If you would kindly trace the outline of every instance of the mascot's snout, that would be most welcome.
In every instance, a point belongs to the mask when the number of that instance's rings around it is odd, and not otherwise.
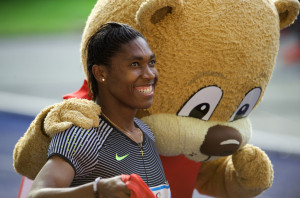
[[[201,147],[200,148],[200,152],[206,155],[211,156],[225,156],[230,155],[234,153],[238,150],[240,146],[242,141],[242,137],[240,133],[235,129],[231,127],[227,126],[218,125],[211,127],[210,127],[207,132],[205,139]]]

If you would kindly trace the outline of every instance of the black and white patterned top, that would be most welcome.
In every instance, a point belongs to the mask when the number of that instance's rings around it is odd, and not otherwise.
[[[148,126],[139,119],[135,118],[135,124],[140,128],[143,133],[143,143],[142,141],[143,157],[139,145],[117,129],[101,116],[100,119],[99,127],[86,130],[77,126],[73,126],[63,132],[56,134],[52,139],[48,149],[48,159],[52,156],[59,156],[68,162],[74,169],[75,175],[71,186],[78,186],[93,181],[98,177],[107,178],[123,174],[130,174],[134,173],[139,175],[149,187],[153,187],[167,183],[160,158],[155,148],[155,140],[152,132]]]

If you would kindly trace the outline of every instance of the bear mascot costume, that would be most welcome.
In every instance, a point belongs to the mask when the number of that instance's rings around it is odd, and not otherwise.
[[[274,68],[279,46],[280,30],[289,26],[297,18],[300,3],[296,0],[106,0],[98,0],[87,21],[82,37],[81,50],[83,69],[87,75],[86,55],[85,48],[89,39],[101,24],[113,21],[129,24],[144,35],[157,58],[157,67],[160,77],[154,97],[154,102],[151,108],[139,111],[137,116],[150,126],[155,136],[157,149],[160,155],[171,190],[172,197],[177,198],[191,197],[195,188],[202,194],[218,197],[252,197],[261,193],[273,184],[273,169],[269,158],[260,148],[247,144],[251,137],[252,129],[248,116],[261,100],[272,75]],[[36,117],[25,134],[16,144],[14,152],[14,167],[17,172],[31,179],[35,177],[46,161],[48,145],[54,134],[65,130],[73,124],[85,128],[98,127],[101,108],[89,99],[87,79],[79,91],[65,96],[65,101],[46,108]]]

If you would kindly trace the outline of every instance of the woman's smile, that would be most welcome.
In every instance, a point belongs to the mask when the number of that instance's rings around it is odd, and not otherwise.
[[[148,97],[152,97],[154,93],[154,85],[150,85],[146,86],[139,86],[134,88],[142,95]]]

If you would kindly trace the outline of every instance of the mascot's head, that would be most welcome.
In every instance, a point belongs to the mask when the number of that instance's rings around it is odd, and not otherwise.
[[[183,154],[190,159],[197,161],[202,161],[232,154],[248,142],[251,135],[251,126],[248,118],[249,114],[261,100],[272,74],[274,67],[279,45],[280,30],[293,23],[298,14],[299,4],[297,0],[172,0],[99,0],[95,6],[87,22],[82,39],[82,61],[86,74],[87,72],[85,47],[89,39],[101,24],[111,21],[126,23],[140,31],[146,38],[157,58],[157,66],[160,76],[152,107],[146,110],[140,110],[138,115],[151,127],[156,137],[156,144],[160,154],[169,156]]]

